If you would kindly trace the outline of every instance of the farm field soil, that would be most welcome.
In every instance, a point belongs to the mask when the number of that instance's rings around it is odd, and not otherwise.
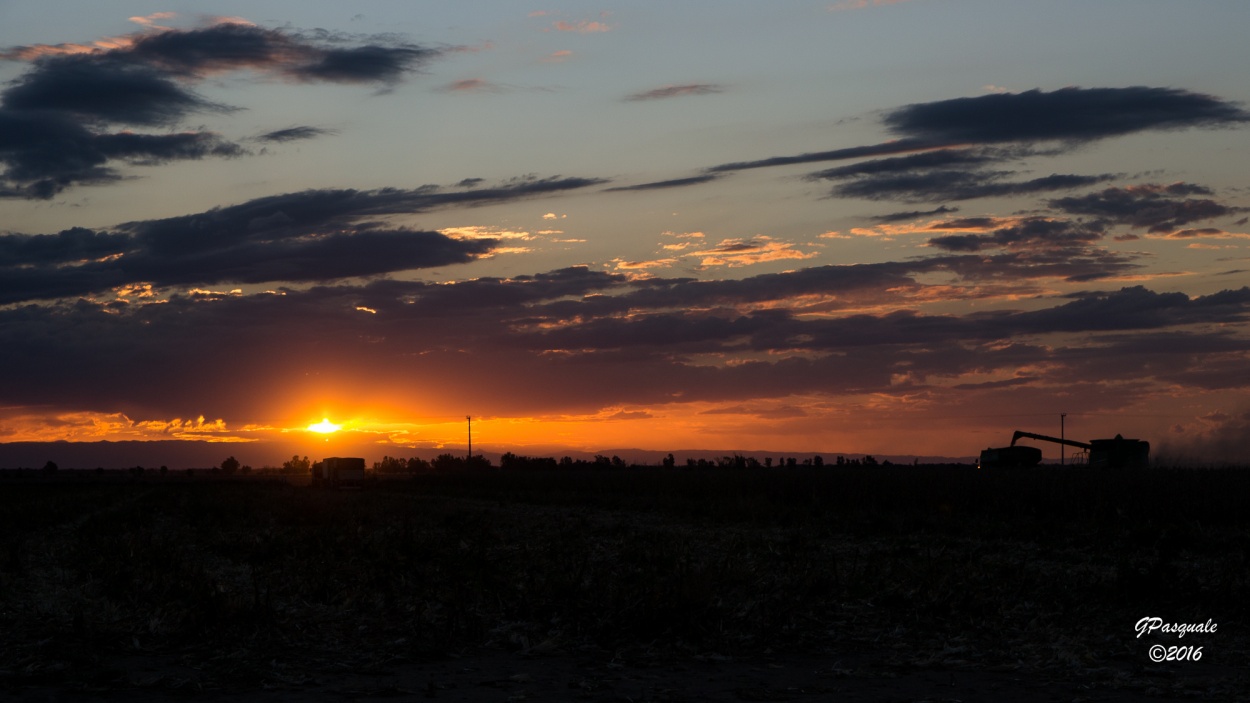
[[[598,472],[472,473],[384,481],[359,491],[329,491],[271,483],[147,477],[129,481],[0,478],[0,695],[13,700],[358,700],[431,697],[449,700],[1013,700],[1017,701],[1244,700],[1250,693],[1246,620],[1250,525],[1239,507],[1250,485],[1244,472],[1161,470],[1124,475],[1063,471],[987,474],[960,467],[683,472],[642,468]],[[1137,636],[1133,626],[1148,615],[1170,622],[1218,622],[1217,632]],[[1201,647],[1199,661],[1151,662],[1147,650],[1153,645]]]

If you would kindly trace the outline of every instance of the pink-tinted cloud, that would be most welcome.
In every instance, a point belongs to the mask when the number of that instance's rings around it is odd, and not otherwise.
[[[465,93],[478,92],[499,92],[503,89],[498,85],[484,79],[474,78],[455,81],[445,85],[442,87],[443,91]]]
[[[157,12],[144,16],[133,16],[127,19],[133,23],[138,24],[146,28],[166,30],[171,28],[163,26],[156,21],[172,19],[177,16],[177,13],[171,12]]]
[[[581,20],[574,22],[568,22],[562,21],[556,21],[553,25],[557,31],[583,33],[601,33],[611,31],[613,27],[603,22],[587,20]]]
[[[616,270],[627,271],[632,271],[645,270],[655,268],[668,268],[678,263],[678,260],[673,258],[665,258],[664,259],[637,261],[628,261],[620,259],[614,259],[611,263]]]
[[[629,101],[640,101],[689,96],[708,95],[724,92],[725,88],[718,84],[693,84],[670,85],[629,95],[625,99]]]
[[[1146,235],[1152,237],[1159,236],[1166,239],[1192,239],[1199,238],[1222,239],[1241,239],[1250,238],[1250,233],[1229,232],[1218,228],[1198,228],[1180,230],[1162,235]]]
[[[817,257],[817,252],[802,252],[793,244],[774,240],[767,236],[759,235],[748,240],[738,239],[723,239],[717,246],[710,249],[692,252],[689,256],[699,258],[701,267],[705,268],[722,266],[734,268],[769,262],[785,260],[803,260]]]

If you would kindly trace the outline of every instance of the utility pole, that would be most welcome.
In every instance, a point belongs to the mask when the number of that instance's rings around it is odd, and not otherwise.
[[[1061,421],[1061,441],[1066,439],[1064,434],[1065,430],[1065,423],[1066,413],[1060,413]],[[1061,468],[1065,463],[1064,459],[1066,451],[1065,448],[1066,444],[1061,443]]]
[[[472,462],[472,443],[471,420],[471,416],[466,416],[468,427],[468,455],[466,461],[466,465],[471,464]]]

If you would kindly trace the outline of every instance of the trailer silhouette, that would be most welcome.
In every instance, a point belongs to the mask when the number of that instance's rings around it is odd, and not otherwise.
[[[315,464],[312,469],[313,483],[320,486],[334,487],[362,486],[365,476],[365,462],[364,458],[342,457],[329,457]]]

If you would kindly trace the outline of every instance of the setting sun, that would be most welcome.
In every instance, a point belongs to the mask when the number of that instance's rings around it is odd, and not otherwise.
[[[327,418],[323,418],[322,422],[311,424],[307,427],[307,430],[318,433],[329,434],[337,431],[341,429],[341,425],[331,423]]]

